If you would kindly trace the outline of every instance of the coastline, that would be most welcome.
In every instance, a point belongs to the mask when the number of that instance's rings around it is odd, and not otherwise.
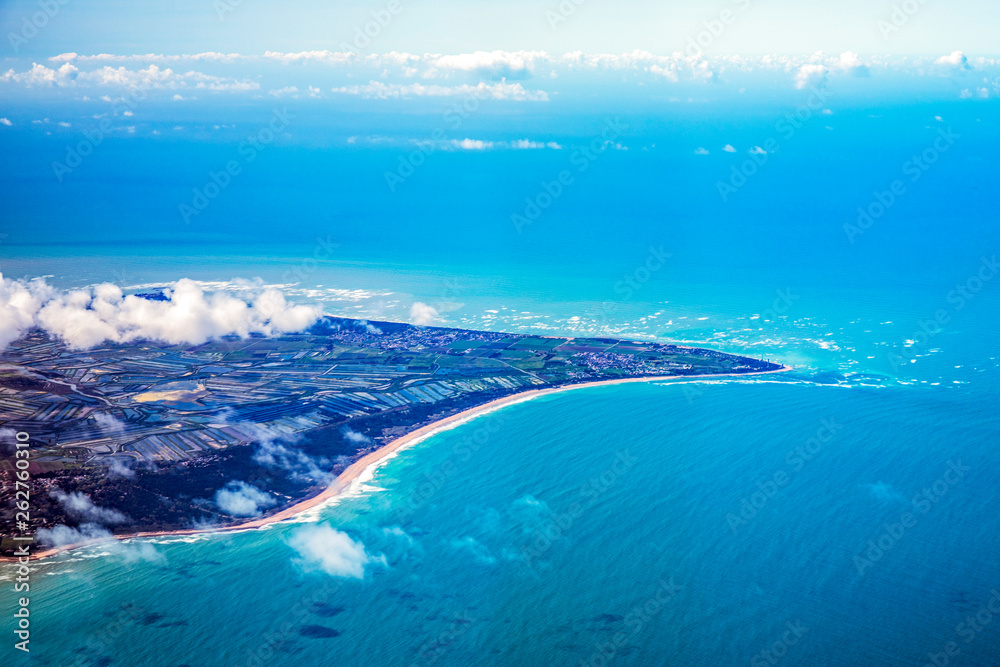
[[[318,494],[298,502],[273,514],[224,527],[142,532],[113,536],[118,540],[155,537],[184,536],[252,530],[291,519],[303,513],[316,508],[339,496],[367,471],[376,467],[392,456],[440,432],[449,430],[483,415],[507,406],[535,399],[544,396],[579,389],[643,382],[672,382],[676,383],[693,382],[723,378],[765,375],[790,371],[791,367],[783,365],[780,369],[748,373],[710,374],[694,376],[657,376],[604,380],[524,391],[497,399],[465,410],[417,429],[395,439],[355,461]],[[29,560],[39,560],[81,547],[102,543],[104,540],[62,546],[31,554]],[[0,561],[15,561],[18,559],[2,557]]]

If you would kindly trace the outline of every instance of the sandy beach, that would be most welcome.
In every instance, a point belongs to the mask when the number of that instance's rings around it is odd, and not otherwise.
[[[433,435],[504,407],[548,395],[579,389],[642,382],[695,382],[730,377],[744,377],[791,371],[790,367],[784,366],[779,370],[756,373],[704,375],[690,377],[680,376],[658,376],[599,381],[526,391],[511,395],[471,408],[408,433],[369,453],[354,462],[318,494],[272,514],[238,524],[216,528],[145,532],[115,535],[118,540],[149,537],[180,536],[250,530],[291,519],[302,513],[315,508],[340,495],[371,467],[377,465],[389,457]],[[96,543],[92,542],[62,546],[31,554],[31,560],[46,558],[62,552]]]

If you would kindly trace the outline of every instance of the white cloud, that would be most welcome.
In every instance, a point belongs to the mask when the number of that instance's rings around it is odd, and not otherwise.
[[[762,148],[759,146],[753,146],[749,151],[749,153],[754,154],[762,155],[767,154],[767,151]]]
[[[957,50],[948,55],[942,56],[933,62],[934,64],[939,66],[955,68],[956,69],[969,69],[968,60],[964,53],[961,51]]]
[[[708,155],[709,151],[705,148],[703,147],[699,147],[693,152],[697,155]]]
[[[213,500],[219,509],[228,514],[238,517],[250,517],[259,516],[264,510],[277,504],[276,499],[271,495],[250,484],[240,481],[231,481],[224,487],[216,492]]]
[[[128,517],[117,510],[96,506],[88,495],[78,492],[67,494],[60,489],[56,488],[49,493],[59,502],[70,516],[78,521],[92,524],[111,525],[124,523],[128,521]]]
[[[580,51],[565,54],[553,60],[554,64],[574,69],[646,72],[674,83],[684,80],[705,81],[713,80],[716,76],[713,66],[704,58],[699,55],[689,56],[679,52],[671,55],[656,55],[649,52],[635,50],[624,54],[586,54]]]
[[[548,101],[548,95],[545,91],[525,89],[521,83],[512,84],[504,82],[493,84],[480,83],[476,85],[465,84],[454,86],[386,83],[372,80],[366,85],[343,86],[333,88],[332,92],[380,99],[422,97],[438,97],[461,96],[480,99],[519,101]]]
[[[542,142],[525,139],[517,140],[508,143],[509,148],[519,150],[529,150],[549,148],[555,150],[561,150],[563,147],[556,142]]]
[[[462,140],[453,140],[449,143],[452,147],[463,150],[473,150],[480,151],[490,149],[494,147],[494,143],[490,141],[476,140],[466,138]]]
[[[368,445],[372,443],[371,439],[363,434],[355,431],[354,431],[348,427],[343,431],[343,434],[348,441],[354,444],[361,445]]]
[[[268,94],[277,97],[281,97],[287,95],[297,99],[299,93],[299,89],[295,86],[287,86],[282,88],[268,91]]]
[[[722,150],[726,152],[733,153],[737,152],[737,149],[730,144],[725,145]]]
[[[834,66],[838,69],[850,75],[862,77],[870,75],[870,68],[863,62],[858,54],[850,51],[846,51],[840,55]]]
[[[546,142],[524,139],[509,141],[496,141],[465,138],[460,140],[454,139],[443,142],[443,148],[453,150],[482,151],[496,149],[523,150],[538,150],[543,149],[562,150],[563,146],[553,141]],[[369,143],[374,143],[370,138]]]
[[[35,324],[37,314],[43,303],[52,298],[55,292],[44,281],[36,280],[29,282],[6,280],[0,273],[0,350],[4,349],[12,342],[20,337]]]
[[[98,412],[91,417],[101,430],[112,433],[117,433],[123,431],[125,427],[125,424],[110,414],[102,412]]]
[[[266,51],[263,58],[275,61],[288,65],[314,62],[329,65],[345,65],[363,62],[365,58],[349,52],[332,52],[327,50],[292,53]],[[247,58],[245,55],[239,58]]]
[[[107,468],[108,476],[112,478],[135,478],[134,458],[120,456],[112,456],[110,457],[104,457],[100,460]]]
[[[291,474],[293,478],[318,483],[328,483],[331,474],[324,471],[320,465],[326,463],[325,459],[315,459],[296,447],[301,435],[273,430],[264,425],[247,422],[241,422],[235,425],[242,431],[251,433],[259,447],[252,457],[254,461],[262,465],[283,470]]]
[[[197,71],[179,72],[153,64],[144,69],[131,70],[123,66],[115,68],[109,66],[89,71],[82,71],[68,61],[55,70],[34,62],[31,70],[19,73],[12,69],[0,76],[0,81],[13,82],[29,86],[53,86],[90,85],[116,87],[124,87],[141,90],[160,89],[172,90],[181,89],[201,89],[205,90],[242,92],[258,90],[261,86],[256,82],[205,74]]]
[[[800,89],[822,84],[828,75],[866,76],[873,72],[905,73],[915,77],[933,75],[934,57],[870,57],[865,60],[851,50],[830,57],[821,52],[805,56],[772,55],[688,55],[680,52],[664,55],[639,50],[623,53],[586,53],[579,51],[556,55],[540,51],[480,51],[454,54],[393,52],[377,54],[317,50],[288,53],[271,51],[261,54],[220,53],[119,55],[66,53],[48,59],[49,67],[36,63],[28,72],[0,74],[0,79],[34,85],[147,85],[168,90],[209,90],[256,91],[262,88],[258,80],[267,81],[266,92],[318,98],[321,87],[338,93],[377,98],[419,98],[483,94],[483,98],[541,102],[550,98],[546,91],[530,91],[514,82],[538,77],[553,80],[567,73],[607,73],[617,81],[636,84],[731,81],[734,74],[767,71],[791,73]],[[969,61],[961,51],[936,59],[937,65],[960,69],[997,67],[997,60],[979,57]],[[240,77],[231,78],[189,70],[210,67],[217,75],[225,69],[239,67]],[[316,86],[305,87],[305,69],[310,77],[329,76],[332,80],[311,79]],[[472,76],[483,80],[482,87],[473,86]]]
[[[13,124],[8,118],[4,117],[3,117],[1,118],[0,119],[0,124],[4,125],[5,126],[12,126]]]
[[[37,531],[37,537],[40,542],[55,547],[61,547],[114,539],[110,532],[93,524],[86,524],[78,528],[71,528],[65,525],[58,525],[50,529],[42,528]]]
[[[0,81],[19,83],[28,86],[58,86],[71,84],[77,77],[80,71],[70,63],[65,63],[57,69],[50,69],[38,63],[33,63],[32,68],[22,73],[17,73],[12,68],[0,77]]]
[[[825,84],[829,70],[826,66],[818,64],[805,64],[798,68],[795,78],[796,88],[801,89],[816,87],[820,87]]]
[[[483,77],[497,80],[506,78],[515,79],[531,77],[537,61],[548,61],[548,55],[544,52],[516,52],[496,51],[490,52],[478,51],[473,53],[424,57],[432,68],[431,75],[438,71],[454,71],[474,73]]]
[[[288,304],[281,292],[273,288],[253,290],[250,303],[224,293],[206,294],[198,284],[188,279],[179,280],[166,290],[167,301],[154,301],[135,296],[124,296],[120,288],[109,283],[82,290],[58,291],[39,280],[28,282],[6,279],[0,274],[0,350],[32,327],[38,326],[66,342],[73,349],[86,349],[107,340],[119,342],[147,339],[174,344],[187,343],[198,344],[230,333],[244,337],[254,333],[273,335],[300,331],[312,325],[321,315],[321,309],[310,306]]]
[[[42,528],[37,531],[36,537],[41,543],[55,547],[75,546],[93,543],[99,543],[106,549],[127,563],[142,562],[166,562],[165,558],[149,542],[137,541],[127,543],[119,541],[108,531],[95,524],[89,523],[74,528],[64,525],[58,525],[52,528]]]
[[[348,535],[333,528],[327,524],[305,526],[295,531],[288,540],[289,546],[296,551],[299,557],[295,561],[307,571],[319,570],[333,576],[361,579],[365,577],[365,569],[370,564],[380,562],[384,564],[384,557],[373,557],[368,554],[363,544],[352,539]]]
[[[682,53],[658,55],[638,50],[622,54],[572,52],[557,57],[542,51],[478,51],[470,53],[449,54],[431,53],[417,54],[394,52],[375,54],[315,50],[291,53],[268,51],[261,55],[206,53],[169,55],[165,54],[123,55],[106,54],[86,55],[67,53],[48,59],[54,63],[82,65],[92,63],[135,63],[177,66],[181,63],[244,64],[275,62],[292,66],[318,65],[356,70],[364,69],[411,78],[451,78],[456,75],[472,75],[491,80],[522,80],[530,78],[538,71],[545,71],[551,79],[558,77],[557,68],[644,72],[670,81],[691,80],[712,80],[716,75],[713,65],[701,55],[690,56]]]
[[[73,52],[69,52],[48,58],[50,62],[59,63],[69,63],[74,62],[81,63],[104,62],[173,63],[185,61],[197,61],[223,63],[233,63],[256,59],[258,56],[246,56],[239,54],[225,54],[213,52],[207,52],[196,54],[183,54],[171,55],[161,54],[127,55],[104,54],[82,55]]]
[[[415,302],[410,309],[410,321],[414,324],[420,326],[424,326],[432,324],[438,316],[438,311],[433,307],[421,302]]]

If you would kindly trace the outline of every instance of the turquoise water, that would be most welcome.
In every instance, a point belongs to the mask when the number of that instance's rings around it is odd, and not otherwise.
[[[505,408],[425,441],[388,462],[358,494],[323,510],[317,519],[344,530],[386,561],[371,565],[363,582],[300,569],[288,541],[304,524],[283,524],[264,531],[155,544],[163,561],[132,563],[99,547],[68,554],[38,566],[32,612],[37,615],[35,664],[223,664],[413,664],[470,665],[599,664],[602,649],[618,664],[749,664],[784,637],[788,622],[799,630],[783,661],[803,665],[916,665],[950,641],[961,641],[962,665],[993,665],[1000,648],[1000,622],[984,628],[969,644],[956,637],[956,625],[987,605],[1000,580],[1000,523],[992,497],[1000,479],[995,417],[989,409],[939,389],[819,387],[790,379],[779,382],[739,381],[690,385],[634,385],[573,391]],[[916,518],[880,555],[865,552],[908,512]],[[315,638],[299,634],[309,625],[337,630],[337,637]],[[913,503],[926,486],[934,499]]]
[[[695,159],[686,144],[725,128],[716,144],[759,145],[774,123],[763,111],[734,128],[717,109],[678,119],[632,118],[631,151],[607,155],[522,235],[511,228],[509,216],[568,160],[565,155],[439,154],[398,194],[389,197],[380,175],[398,159],[396,150],[321,150],[276,146],[191,227],[181,227],[175,208],[234,147],[180,141],[110,142],[59,190],[47,172],[62,143],[7,137],[2,179],[8,194],[0,268],[8,279],[44,275],[63,288],[108,281],[135,288],[189,277],[226,290],[237,277],[287,285],[291,298],[320,302],[333,314],[404,320],[414,300],[434,306],[441,324],[558,335],[610,335],[680,341],[782,360],[796,370],[780,376],[709,383],[629,385],[573,391],[512,406],[426,440],[389,461],[354,493],[301,522],[233,535],[132,542],[123,549],[87,548],[40,563],[32,579],[33,665],[661,665],[939,665],[951,641],[949,664],[994,665],[1000,662],[1000,620],[988,608],[1000,582],[998,491],[1000,291],[988,268],[1000,245],[992,156],[1000,149],[991,101],[971,106],[923,102],[903,108],[845,110],[798,133],[738,196],[723,204],[714,186],[731,168],[726,155]],[[938,114],[964,138],[854,245],[841,229],[937,133]],[[369,560],[361,580],[305,568],[293,545],[315,525],[330,525],[363,545]],[[618,289],[661,246],[672,258],[631,293]],[[317,238],[341,244],[330,252]],[[581,137],[554,137],[568,146]]]

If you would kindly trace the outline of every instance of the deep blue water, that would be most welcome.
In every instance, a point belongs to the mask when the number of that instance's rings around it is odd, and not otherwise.
[[[95,547],[39,564],[32,607],[38,626],[36,664],[205,665],[235,664],[600,665],[602,649],[614,664],[923,665],[953,640],[962,652],[950,664],[993,665],[1000,661],[1000,616],[971,634],[960,622],[986,608],[1000,584],[998,512],[998,285],[989,268],[1000,244],[992,160],[999,147],[993,102],[970,106],[931,104],[864,112],[841,108],[802,129],[727,203],[715,187],[744,156],[691,154],[691,146],[710,142],[761,145],[775,130],[764,111],[735,126],[712,116],[632,117],[627,151],[608,152],[531,225],[518,234],[509,218],[569,161],[570,153],[435,154],[396,194],[382,180],[401,152],[275,145],[191,225],[182,224],[176,206],[235,150],[235,144],[147,140],[140,151],[112,140],[59,186],[48,171],[65,142],[4,134],[5,147],[29,157],[16,166],[5,149],[2,179],[7,190],[0,267],[6,277],[49,275],[61,287],[110,280],[129,287],[190,277],[209,282],[255,277],[289,286],[295,299],[322,301],[330,312],[405,320],[413,300],[432,304],[446,324],[559,334],[603,334],[679,340],[784,360],[797,370],[779,377],[683,385],[634,385],[574,391],[510,407],[432,438],[390,460],[364,488],[313,518],[345,532],[376,556],[362,581],[303,570],[289,541],[308,524],[288,524],[257,532],[154,544],[162,559],[146,563]],[[962,138],[853,244],[842,227],[899,177],[909,157],[930,145],[943,125]],[[568,147],[585,140],[602,119],[581,120],[557,140]],[[646,280],[640,269],[660,246],[672,256]],[[621,288],[626,275],[640,282],[630,293]],[[435,475],[451,461],[455,475]],[[329,253],[317,237],[340,245]]]

